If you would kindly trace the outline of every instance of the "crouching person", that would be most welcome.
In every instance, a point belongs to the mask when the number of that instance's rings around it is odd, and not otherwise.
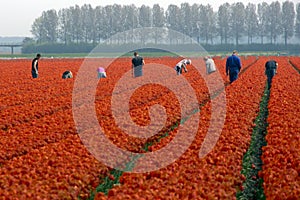
[[[100,67],[97,69],[98,79],[102,78],[106,78],[107,77],[106,74],[105,69],[101,67]]]
[[[63,80],[64,79],[73,78],[73,75],[71,71],[65,71],[62,75]]]

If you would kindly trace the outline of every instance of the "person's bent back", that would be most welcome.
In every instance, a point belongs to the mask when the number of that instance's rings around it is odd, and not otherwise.
[[[265,74],[267,77],[268,85],[268,89],[272,88],[271,87],[272,79],[277,72],[278,63],[274,60],[270,60],[266,62],[265,67]]]

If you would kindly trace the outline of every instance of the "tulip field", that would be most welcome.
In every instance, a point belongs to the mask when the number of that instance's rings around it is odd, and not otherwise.
[[[135,162],[129,161],[125,164],[130,167],[123,171],[108,166],[95,157],[84,144],[78,133],[74,116],[72,97],[77,76],[85,58],[41,58],[39,62],[39,78],[31,79],[31,59],[0,59],[0,199],[143,199],[171,200],[180,199],[299,199],[300,191],[300,57],[292,56],[241,56],[242,70],[237,80],[231,84],[225,71],[226,57],[213,57],[218,71],[209,75],[205,74],[205,65],[198,68],[192,64],[187,66],[188,72],[181,75],[189,84],[194,92],[198,103],[188,115],[192,118],[198,116],[196,125],[193,121],[191,127],[197,127],[193,140],[176,160],[165,166],[148,172],[134,173]],[[131,57],[122,57],[115,60],[106,68],[107,78],[98,80],[94,102],[98,122],[106,136],[112,144],[127,151],[142,154],[156,152],[166,147],[176,138],[181,126],[187,135],[192,130],[184,129],[190,118],[183,119],[181,113],[181,103],[174,92],[168,88],[158,84],[145,84],[135,90],[128,102],[119,102],[129,105],[129,115],[133,122],[141,126],[147,126],[150,122],[149,108],[157,104],[164,107],[166,114],[166,122],[158,133],[146,138],[129,135],[119,127],[112,111],[112,95],[117,83],[125,73],[131,70]],[[212,122],[213,110],[212,99],[221,98],[220,91],[226,94],[224,121],[217,122],[213,129],[221,129],[220,135],[212,149],[203,157],[198,156]],[[176,57],[144,57],[146,62],[153,65],[152,72],[163,78],[164,73],[154,68],[156,63],[172,69],[182,58]],[[276,60],[279,65],[277,74],[273,78],[271,90],[266,90],[265,62],[271,59]],[[215,81],[220,77],[222,88],[214,88],[209,92],[205,76]],[[106,58],[96,58],[91,70],[95,72],[91,79],[97,78],[96,68],[102,65]],[[67,70],[72,71],[74,78],[62,79],[62,73]],[[165,81],[167,85],[176,75],[175,70]],[[131,88],[133,84],[138,83],[137,77],[124,87]],[[254,140],[257,129],[261,130],[258,142]],[[163,163],[166,157],[162,157],[154,162]],[[178,92],[186,89],[178,83]],[[255,148],[259,142],[262,148]],[[185,140],[179,145],[185,146]],[[167,154],[172,157],[172,151]],[[147,166],[147,162],[140,164]]]

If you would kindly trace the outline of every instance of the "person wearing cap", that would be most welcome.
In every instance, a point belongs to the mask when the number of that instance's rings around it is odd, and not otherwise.
[[[235,50],[234,50],[231,56],[228,57],[226,61],[226,73],[227,77],[229,74],[230,83],[231,83],[238,79],[238,75],[240,71],[242,66],[240,58],[238,56],[238,52]]]
[[[144,57],[139,56],[138,52],[134,52],[134,58],[133,56],[132,60],[133,76],[136,77],[142,76],[143,74],[142,68],[144,64],[145,66],[145,62],[143,58]]]
[[[32,66],[31,70],[32,74],[32,78],[38,78],[38,62],[41,56],[42,55],[38,53],[34,59],[32,61]]]
[[[189,65],[191,64],[191,60],[189,59],[184,59],[182,60],[176,64],[175,68],[174,69],[176,70],[177,74],[178,75],[182,74],[182,67],[186,73],[187,71],[188,73],[187,67],[188,63]]]
[[[274,60],[270,60],[266,62],[265,65],[265,75],[267,76],[268,88],[269,90],[271,87],[272,79],[275,75],[276,74],[277,74],[278,63]]]
[[[216,71],[216,68],[215,63],[213,59],[207,56],[206,56],[202,59],[204,59],[206,66],[206,74],[210,74]]]

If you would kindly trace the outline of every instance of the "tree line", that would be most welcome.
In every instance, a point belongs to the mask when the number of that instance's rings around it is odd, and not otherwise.
[[[36,18],[32,25],[31,30],[34,38],[26,38],[25,42],[33,42],[37,44],[62,44],[66,45],[79,44],[98,44],[108,39],[113,35],[122,32],[139,28],[151,27],[166,28],[176,31],[195,39],[198,43],[202,43],[207,45],[218,44],[233,44],[238,45],[241,43],[251,44],[255,43],[264,44],[277,44],[281,40],[287,46],[290,38],[295,37],[300,38],[300,3],[296,4],[290,1],[286,1],[281,4],[277,0],[269,4],[265,2],[257,4],[249,3],[245,5],[241,2],[231,4],[227,3],[220,5],[217,11],[214,11],[211,5],[208,5],[183,3],[179,6],[170,4],[165,11],[158,3],[151,7],[143,5],[139,8],[134,5],[116,5],[98,6],[94,8],[88,4],[81,6],[76,5],[68,8],[60,9],[59,11],[53,10],[44,11],[40,17]],[[168,36],[166,39],[169,43],[173,44],[177,42],[173,37]],[[161,33],[153,34],[154,42],[157,43],[157,38],[162,37]],[[130,36],[119,38],[120,42],[124,42],[130,41]],[[142,36],[138,37],[140,41],[147,39]]]

